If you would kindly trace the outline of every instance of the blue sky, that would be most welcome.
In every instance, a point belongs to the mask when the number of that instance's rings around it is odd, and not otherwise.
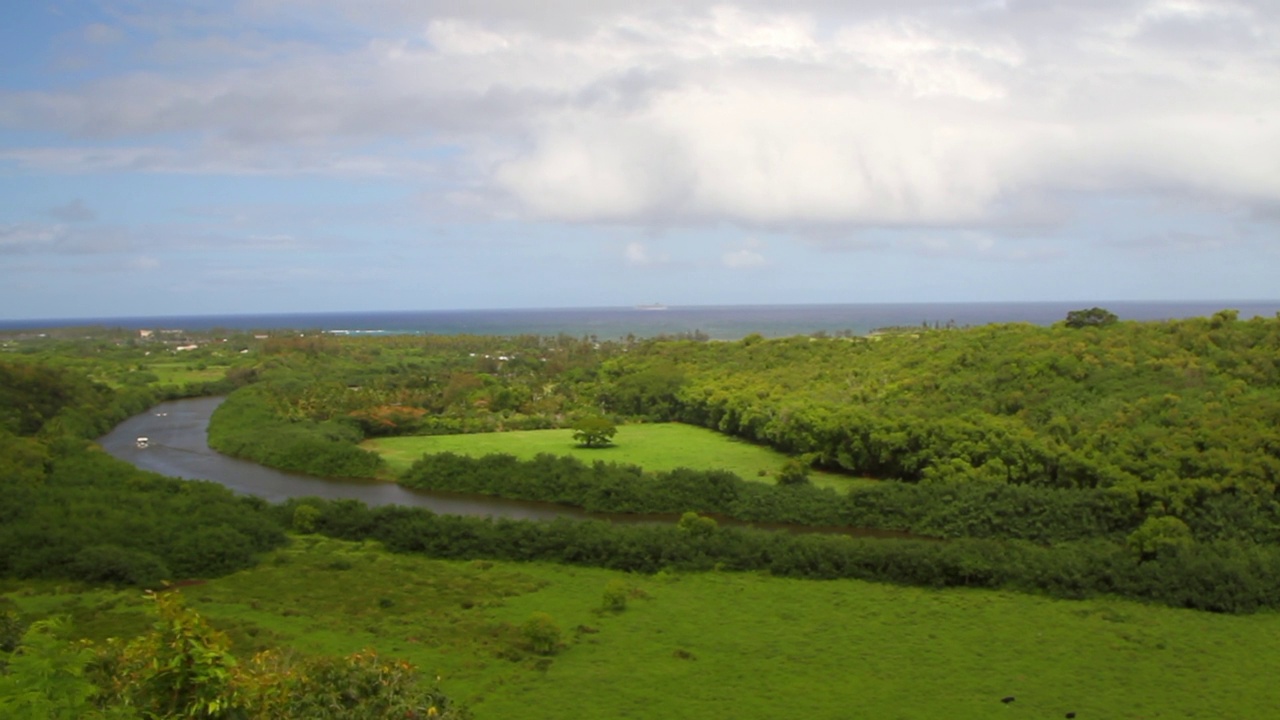
[[[274,312],[708,304],[1070,300],[1277,299],[1280,288],[1280,12],[1270,0],[918,0],[693,2],[305,0],[28,0],[0,5],[0,319]]]

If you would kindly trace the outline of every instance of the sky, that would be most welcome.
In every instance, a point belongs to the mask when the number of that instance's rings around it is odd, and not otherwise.
[[[289,312],[816,303],[1275,299],[1280,297],[1280,5],[1273,0],[741,0],[737,2],[581,0],[13,0],[0,4],[0,318],[24,319]]]

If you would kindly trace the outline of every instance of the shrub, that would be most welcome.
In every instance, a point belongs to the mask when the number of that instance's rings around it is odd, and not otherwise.
[[[169,570],[159,558],[148,552],[111,545],[98,545],[84,548],[78,552],[72,562],[70,573],[74,578],[85,581],[149,587],[155,587],[170,576]]]
[[[630,593],[627,584],[620,580],[615,579],[608,582],[603,593],[602,604],[602,609],[606,611],[617,612],[625,611]]]
[[[227,525],[202,527],[178,539],[174,544],[169,554],[175,576],[184,578],[220,576],[253,565],[253,545],[245,535]]]
[[[702,516],[694,512],[685,512],[681,517],[678,523],[678,527],[683,531],[694,537],[707,537],[713,534],[718,526],[714,518]]]
[[[561,629],[553,618],[545,612],[534,612],[521,628],[521,633],[529,649],[538,654],[545,655],[555,654],[561,647]]]
[[[85,669],[93,657],[92,651],[82,646],[76,646],[58,638],[62,621],[53,619],[37,622],[23,635],[17,651],[11,656],[4,672],[0,672],[0,716],[7,718],[39,718],[43,720],[66,720],[124,718],[125,713],[100,713],[91,701],[97,689],[85,676]]]
[[[1127,537],[1127,545],[1143,560],[1153,560],[1178,548],[1190,546],[1193,542],[1191,531],[1182,520],[1172,516],[1150,517],[1136,530]]]
[[[320,510],[313,506],[304,504],[298,505],[294,511],[291,522],[291,526],[294,531],[303,534],[309,534],[315,532],[316,528],[316,522],[321,514]]]
[[[779,472],[777,480],[777,484],[790,486],[797,485],[804,485],[810,482],[809,476],[810,472],[809,466],[799,459],[793,458],[786,461]]]

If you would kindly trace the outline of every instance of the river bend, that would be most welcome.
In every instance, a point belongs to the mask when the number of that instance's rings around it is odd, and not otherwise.
[[[500,498],[414,490],[385,481],[330,479],[285,472],[217,453],[207,445],[207,432],[210,416],[224,398],[208,397],[165,402],[123,422],[97,441],[110,454],[143,469],[174,477],[217,482],[238,493],[257,496],[275,503],[297,497],[320,497],[328,499],[355,499],[372,506],[394,504],[427,508],[436,513],[540,520],[561,517],[610,519],[555,504],[508,500]],[[140,436],[148,439],[147,447],[141,449],[136,441]]]
[[[551,503],[505,499],[490,496],[410,489],[392,482],[351,479],[331,479],[286,472],[216,453],[207,443],[207,431],[211,415],[224,398],[210,397],[168,401],[126,420],[97,441],[105,451],[140,468],[173,477],[216,482],[238,493],[261,497],[273,503],[300,497],[358,500],[373,507],[392,504],[427,508],[441,514],[533,520],[548,520],[558,518],[605,520],[626,523],[676,522],[678,515],[651,515],[594,513]],[[768,523],[751,523],[716,517],[722,525],[743,525],[794,532],[822,532],[866,537],[899,538],[913,537],[906,532],[842,527],[827,528]],[[139,437],[147,438],[146,447],[139,447]]]

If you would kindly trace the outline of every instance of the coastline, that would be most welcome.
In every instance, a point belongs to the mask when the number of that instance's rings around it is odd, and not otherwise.
[[[323,331],[347,334],[382,334],[569,335],[607,339],[666,336],[699,333],[712,339],[735,340],[753,333],[775,337],[823,333],[864,335],[879,327],[960,327],[998,323],[1026,323],[1046,326],[1063,320],[1069,310],[1098,306],[1118,314],[1121,320],[1162,320],[1207,316],[1225,308],[1239,309],[1241,319],[1280,313],[1280,300],[1199,300],[1195,301],[1127,301],[935,303],[704,306],[632,307],[293,313],[146,316],[134,317],[0,320],[0,332],[27,332],[56,328],[99,327],[129,329],[176,328],[193,331],[225,330],[230,331],[278,330]]]

